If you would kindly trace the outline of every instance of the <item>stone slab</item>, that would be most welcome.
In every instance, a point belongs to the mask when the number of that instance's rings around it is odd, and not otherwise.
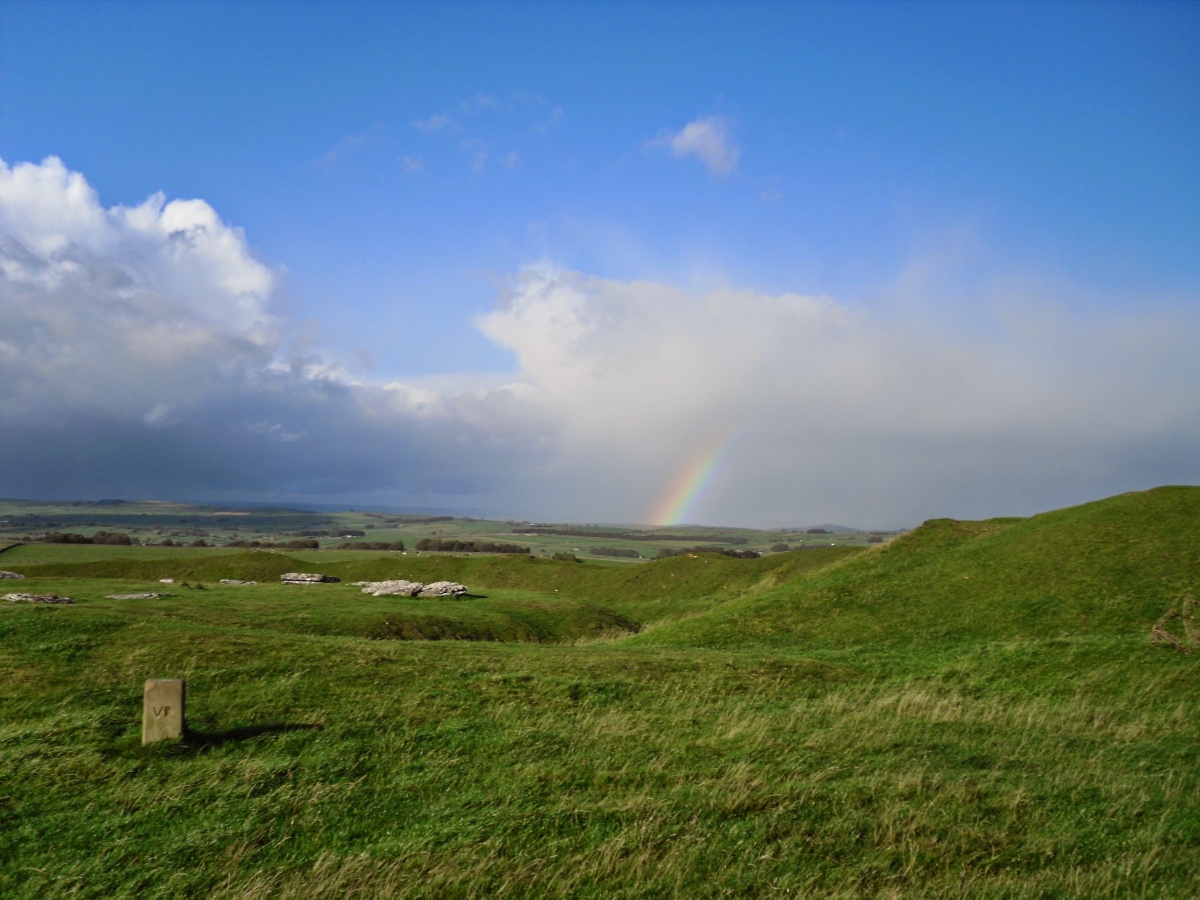
[[[180,739],[184,736],[185,724],[185,681],[180,679],[152,679],[145,682],[144,691],[143,728],[142,743],[148,744],[163,740]]]
[[[378,596],[390,595],[409,596],[417,596],[426,586],[422,583],[396,579],[377,582],[366,582],[362,592]]]
[[[71,604],[75,602],[72,598],[61,597],[55,594],[43,595],[28,593],[11,593],[4,595],[3,599],[9,602],[26,602],[44,604]]]

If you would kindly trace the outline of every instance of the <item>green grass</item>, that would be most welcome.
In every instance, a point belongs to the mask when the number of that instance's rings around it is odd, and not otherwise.
[[[706,555],[625,567],[522,559],[198,552],[156,557],[118,547],[98,556],[8,551],[4,566],[30,575],[10,589],[54,590],[80,599],[73,607],[0,606],[0,896],[445,897],[464,896],[663,897],[671,896],[1192,897],[1200,860],[1200,737],[1197,657],[1148,646],[1149,626],[1186,591],[1200,588],[1200,489],[1172,487],[1017,521],[930,524],[882,549],[809,551],[748,562]],[[273,576],[294,568],[328,571],[347,581],[387,576],[464,581],[474,596],[452,601],[366,597],[351,584],[216,586],[218,577]],[[147,677],[186,677],[192,736],[180,745],[139,746],[140,686]],[[154,586],[161,576],[206,583],[157,601],[114,601],[104,595]]]
[[[976,523],[937,519],[849,564],[831,568],[814,580],[751,596],[653,636],[655,641],[705,646],[834,648],[853,643],[880,645],[936,644],[957,640],[1043,638],[1061,635],[1119,635],[1148,633],[1150,625],[1188,591],[1200,594],[1200,488],[1170,487],[1111,499],[1029,518]]]
[[[217,552],[212,549],[171,547],[142,547],[132,548],[116,546],[96,545],[26,543],[13,545],[2,555],[6,565],[34,565],[104,561],[123,558],[140,562],[174,559],[203,558]]]

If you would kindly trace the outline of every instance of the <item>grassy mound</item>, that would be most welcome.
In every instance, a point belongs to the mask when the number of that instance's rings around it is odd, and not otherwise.
[[[1157,619],[1188,592],[1200,593],[1200,487],[1163,487],[1031,517],[974,522],[935,519],[881,548],[861,554],[799,583],[786,583],[645,636],[641,641],[682,646],[835,648],[865,644],[904,645],[1051,637],[1078,634],[1146,634]]]

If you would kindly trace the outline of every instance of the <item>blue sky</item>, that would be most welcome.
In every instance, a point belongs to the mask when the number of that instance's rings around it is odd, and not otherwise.
[[[112,489],[464,504],[534,515],[635,521],[738,407],[693,402],[725,340],[743,341],[721,303],[766,322],[786,296],[825,298],[841,337],[797,334],[795,348],[848,343],[832,367],[797,364],[784,341],[758,347],[759,368],[715,371],[752,401],[724,491],[718,476],[700,516],[761,523],[859,517],[866,524],[903,523],[919,515],[1024,512],[1165,480],[1196,480],[1193,367],[1150,338],[1115,351],[1113,335],[1194,336],[1200,281],[1200,9],[1194,4],[878,3],[7,3],[0,7],[0,156],[9,168],[54,157],[88,183],[99,209],[136,208],[152,195],[204,201],[272,280],[254,299],[270,322],[269,363],[356,388],[434,391],[456,440],[507,447],[494,470],[454,469],[428,483],[388,475],[383,460],[362,461],[363,480],[332,483],[298,469],[288,480],[167,469],[147,483],[114,460],[74,486]],[[940,353],[1038,372],[1038,379],[997,398],[986,388],[936,404],[949,417],[914,435],[869,402],[908,360]],[[1064,403],[1097,380],[1095,361],[1130,367],[1125,381],[1170,399],[1154,422],[1138,423],[1097,396],[1094,422],[1055,436],[1049,423],[1065,418],[1022,392],[1039,382]],[[635,383],[689,409],[660,441],[639,439],[660,420],[610,414],[628,395],[571,380],[570,367],[585,358],[594,376],[649,334]],[[197,398],[139,396],[117,419],[140,422],[162,405],[185,431]],[[617,471],[645,470],[628,484],[583,450],[611,431],[634,435]],[[535,409],[494,420],[444,408],[474,399],[494,406],[512,384]],[[1017,473],[971,463],[1000,433],[1036,462]],[[752,479],[752,470],[810,483],[852,455],[831,489],[799,488],[784,498]],[[845,501],[867,470],[917,485],[882,499]],[[3,492],[30,493],[62,480],[12,459]],[[1053,461],[1074,444],[1105,447],[1101,457],[1062,472]],[[398,444],[429,428],[409,407],[395,422]],[[918,411],[926,380],[881,403]],[[863,375],[881,346],[896,354],[891,374]],[[817,390],[836,393],[843,418],[814,408]],[[264,435],[304,431],[263,412]],[[9,235],[34,243],[26,209]],[[654,360],[676,338],[695,354]],[[963,379],[949,362],[928,379]],[[659,320],[668,315],[690,320],[675,331]],[[567,382],[579,392],[542,402]],[[188,321],[216,321],[193,305]]]

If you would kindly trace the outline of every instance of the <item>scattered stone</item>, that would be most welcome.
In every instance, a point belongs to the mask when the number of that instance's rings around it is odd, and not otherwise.
[[[378,582],[359,582],[363,587],[363,593],[371,594],[375,596],[410,596],[430,598],[468,595],[467,587],[458,583],[446,581],[435,582],[427,585],[421,583],[398,579]]]
[[[465,596],[468,592],[467,586],[461,584],[447,581],[439,581],[425,586],[417,596],[422,597],[434,597]]]
[[[150,600],[173,596],[168,593],[140,592],[142,593],[134,593],[107,595],[109,599],[130,600]]]
[[[144,688],[143,727],[142,743],[147,744],[168,739],[179,739],[183,737],[185,726],[184,710],[185,694],[185,681],[176,679],[152,679],[146,681]]]
[[[220,579],[220,584],[235,585],[256,585],[257,581],[244,581],[232,579]]]
[[[174,579],[170,578],[164,578],[159,580],[159,583],[166,584],[174,584]]]
[[[7,571],[0,571],[0,580],[9,579],[23,579],[27,576],[18,573]]]
[[[281,576],[281,582],[289,584],[335,583],[340,581],[338,577],[316,573],[286,573]]]
[[[26,593],[9,593],[2,598],[9,602],[25,602],[47,604],[70,604],[76,602],[72,599],[52,594],[48,595],[41,595]]]
[[[404,596],[416,596],[425,589],[425,584],[403,580],[386,580],[379,582],[364,582],[363,593],[371,594],[375,596],[393,595]]]

